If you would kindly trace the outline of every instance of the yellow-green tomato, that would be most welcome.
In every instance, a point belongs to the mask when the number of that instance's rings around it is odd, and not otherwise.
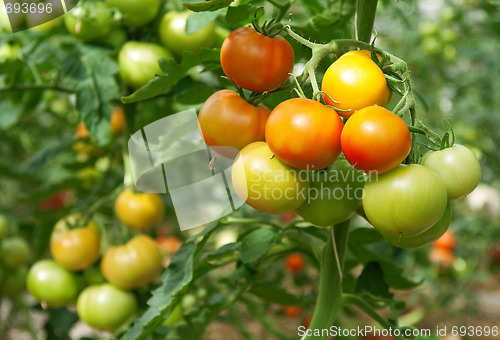
[[[64,15],[64,22],[68,32],[84,41],[91,41],[108,34],[113,26],[113,13],[109,7],[105,4],[100,2],[81,2],[80,4]]]
[[[461,145],[456,145],[439,151],[429,152],[424,155],[421,160],[421,164],[435,172],[443,181],[446,187],[448,195],[448,199],[453,200],[464,196],[470,193],[476,188],[480,181],[481,177],[481,170],[480,165],[476,157],[472,151],[466,147]]]
[[[164,15],[160,23],[158,34],[163,45],[176,54],[179,55],[186,51],[198,52],[203,47],[208,47],[212,44],[215,34],[215,26],[214,22],[211,22],[196,32],[189,34],[186,33],[186,23],[189,17],[194,12],[188,11],[183,12],[170,12]]]
[[[10,237],[3,240],[0,244],[0,259],[3,263],[6,268],[13,269],[17,268],[27,263],[30,257],[30,253],[31,253],[29,245],[23,238],[17,237]]]
[[[271,214],[280,214],[297,209],[306,200],[309,183],[308,171],[295,169],[278,160],[273,154],[265,142],[255,142],[248,145],[241,150],[234,162],[232,169],[232,179],[233,185],[238,196],[248,204],[259,211]]]
[[[44,303],[50,307],[62,307],[74,301],[78,293],[79,288],[76,276],[71,272],[55,261],[51,260],[42,260],[35,263],[29,270],[27,278],[27,287],[29,292],[39,301]]]
[[[378,176],[372,175],[364,187],[362,200],[364,211],[370,223],[383,234],[391,236],[400,235],[405,237],[417,235],[428,229],[438,221],[444,213],[447,202],[447,195],[446,188],[440,177],[431,170],[421,165],[412,164],[410,165],[400,165],[393,170]]]
[[[440,238],[448,229],[450,225],[452,217],[452,212],[450,203],[448,202],[447,206],[443,215],[435,224],[428,229],[422,233],[414,236],[384,235],[385,238],[393,245],[401,248],[408,249],[414,249],[430,244]]]
[[[123,22],[126,26],[133,27],[137,27],[142,26],[153,20],[158,12],[160,5],[160,0],[107,0],[107,3],[111,6],[116,7],[120,11],[123,16]]]
[[[107,283],[103,284],[89,286],[82,291],[78,297],[77,302],[77,311],[80,319],[92,327],[100,330],[113,331],[119,327],[125,322],[129,320],[138,310],[138,304],[135,295],[131,292],[122,290],[110,284]]]
[[[353,216],[361,201],[365,177],[363,173],[355,169],[345,160],[338,160],[326,170],[312,171],[308,199],[295,211],[306,220],[318,226],[330,226],[344,221]]]
[[[175,325],[182,321],[184,318],[184,314],[182,308],[181,303],[178,303],[164,321],[162,324],[171,328],[175,327]]]
[[[126,84],[134,88],[138,88],[146,84],[149,80],[153,79],[156,74],[161,74],[162,72],[158,63],[160,58],[171,59],[172,57],[171,53],[161,46],[156,44],[136,41],[129,41],[123,45],[119,52],[118,59],[121,77]]]

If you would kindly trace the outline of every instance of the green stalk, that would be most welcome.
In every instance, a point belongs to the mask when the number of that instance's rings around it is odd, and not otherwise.
[[[350,220],[332,227],[332,232],[324,247],[320,267],[320,279],[319,292],[313,318],[310,325],[311,335],[306,334],[301,340],[310,339],[322,340],[326,339],[326,335],[322,336],[314,336],[314,330],[319,329],[319,330],[326,329],[332,326],[336,318],[342,302],[342,270],[347,248]]]
[[[357,40],[363,41],[369,43],[371,38],[374,22],[378,0],[357,0],[357,8],[355,20],[355,36]]]

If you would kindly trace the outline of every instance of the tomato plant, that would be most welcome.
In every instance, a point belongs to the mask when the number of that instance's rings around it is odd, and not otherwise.
[[[82,2],[77,7],[70,11],[64,17],[64,22],[67,30],[73,35],[85,41],[91,41],[108,34],[113,26],[113,15],[111,10],[105,3],[95,2],[90,3],[86,2]]]
[[[221,65],[224,72],[235,84],[245,89],[256,92],[269,92],[277,89],[286,82],[293,68],[294,62],[294,52],[289,42],[281,36],[277,35],[273,37],[269,37],[256,31],[253,27],[242,27],[235,30],[225,39],[221,49],[220,55]]]
[[[33,265],[29,270],[27,275],[26,282],[28,290],[37,300],[50,307],[59,307],[67,305],[75,300],[79,291],[79,287],[76,276],[71,272],[58,263],[52,260],[40,260]]]
[[[455,145],[451,147],[438,151],[426,153],[421,160],[421,164],[431,169],[441,177],[446,186],[448,194],[448,199],[453,200],[464,196],[470,193],[476,188],[480,181],[481,177],[481,169],[478,160],[472,151],[466,147],[461,145]]]
[[[370,178],[365,184],[362,197],[364,211],[371,224],[384,234],[396,236],[415,236],[427,230],[439,220],[445,211],[447,200],[446,189],[443,182],[435,173],[421,165],[413,164],[411,165],[401,165],[388,173]]]
[[[134,88],[138,88],[144,85],[158,74],[162,73],[158,63],[158,60],[163,58],[168,59],[172,58],[171,53],[161,46],[157,44],[135,41],[129,41],[121,47],[118,57],[118,61],[120,69],[120,73],[121,77],[126,84]]]
[[[265,142],[255,142],[244,147],[238,155],[234,162],[232,170],[232,182],[239,197],[252,207],[260,211],[273,214],[281,214],[295,209],[303,203],[306,197],[309,184],[307,180],[307,174],[303,174],[280,161],[277,157],[273,157],[273,153]]]
[[[338,111],[341,116],[348,117],[358,110],[367,107],[375,105],[385,106],[390,99],[386,80],[382,71],[374,61],[361,54],[347,53],[330,65],[323,78],[321,88],[324,91],[323,98],[326,104],[333,106],[339,109],[349,111]]]
[[[122,290],[108,283],[97,285],[92,285],[85,288],[79,295],[77,301],[77,308],[78,316],[86,323],[90,326],[100,330],[113,331],[119,327],[134,316],[138,309],[138,303],[135,295],[131,292]]]
[[[311,175],[309,194],[307,200],[295,211],[306,220],[318,226],[329,226],[343,222],[352,217],[361,204],[362,191],[365,180],[364,174],[351,167],[345,160],[338,160],[325,171],[318,171]]]
[[[52,257],[65,268],[73,271],[77,271],[85,269],[93,265],[98,259],[100,255],[100,241],[97,227],[93,221],[89,221],[83,226],[82,216],[75,215],[71,215],[57,222],[52,233],[50,244],[50,249]],[[67,227],[76,224],[76,228],[70,229]]]
[[[341,144],[342,150],[346,158],[349,162],[354,167],[365,172],[374,172],[381,174],[390,171],[400,164],[408,155],[411,149],[412,143],[409,130],[406,124],[401,118],[382,107],[378,106],[370,106],[360,110],[350,117],[346,123],[341,136]]]
[[[157,226],[162,221],[164,214],[164,207],[162,199],[158,194],[150,193],[135,193],[128,189],[124,189],[118,196],[115,201],[115,210],[118,217],[125,225],[132,229],[139,230],[145,230]]]
[[[238,93],[228,90],[220,90],[211,95],[204,103],[200,110],[198,117],[198,121],[201,132],[206,143],[219,153],[234,158],[239,150],[253,142],[265,140],[265,129],[267,120],[271,110],[262,104],[255,106],[244,100]]]
[[[273,154],[281,161],[295,168],[311,170],[318,170],[328,167],[340,156],[340,137],[343,126],[341,119],[334,110],[313,100],[301,98],[294,98],[281,103],[272,111],[266,125],[266,140]]]
[[[145,235],[138,235],[124,245],[109,248],[104,254],[101,261],[101,269],[104,276],[110,283],[121,289],[134,289],[145,285],[153,281],[160,272],[162,268],[161,255],[159,250],[153,239]]]
[[[113,7],[115,7],[120,11],[123,16],[122,20],[125,25],[133,27],[137,27],[142,26],[152,21],[156,16],[159,10],[160,6],[160,0],[106,0],[106,3]]]
[[[185,51],[199,52],[202,47],[209,47],[213,42],[215,35],[215,23],[211,22],[206,25],[194,33],[186,33],[186,23],[192,12],[188,11],[182,12],[169,12],[164,15],[159,24],[158,35],[163,45],[177,55],[181,55]]]

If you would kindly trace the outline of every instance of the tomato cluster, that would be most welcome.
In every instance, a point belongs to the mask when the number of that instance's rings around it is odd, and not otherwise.
[[[380,54],[377,60],[372,59],[372,52],[367,50],[346,52],[330,65],[323,76],[321,87],[324,103],[302,97],[285,100],[271,110],[261,104],[256,104],[252,99],[277,89],[286,82],[293,67],[293,50],[287,40],[280,36],[267,36],[257,28],[245,27],[234,30],[225,40],[221,49],[221,65],[224,72],[239,89],[239,93],[223,89],[215,93],[203,104],[199,114],[199,126],[206,143],[222,156],[235,157],[232,172],[232,180],[236,193],[249,205],[262,212],[276,214],[294,211],[315,225],[326,226],[343,222],[359,212],[394,245],[404,248],[415,248],[435,241],[447,230],[451,220],[451,208],[448,201],[462,197],[472,191],[480,181],[481,171],[477,159],[468,148],[458,145],[427,153],[421,159],[420,164],[407,164],[413,143],[409,127],[402,118],[385,108],[392,98],[392,93],[382,69],[384,60]],[[254,91],[247,102],[242,89]]]
[[[100,330],[113,331],[135,315],[138,309],[138,301],[133,291],[154,281],[162,269],[162,255],[156,242],[149,236],[140,233],[122,245],[108,246],[101,256],[101,235],[104,231],[93,221],[78,214],[72,214],[58,221],[53,229],[50,242],[50,251],[53,259],[45,259],[38,261],[29,269],[26,279],[28,291],[45,307],[62,307],[76,302],[79,317],[89,325]],[[133,204],[136,210],[128,211],[128,215],[117,209],[120,218],[134,216],[143,217],[147,227],[152,227],[151,221],[158,223],[164,214],[162,204],[151,205],[147,198],[139,197]],[[10,255],[10,265],[16,266],[26,258],[26,250],[20,256]],[[123,205],[135,194],[126,190],[127,197],[120,196],[116,201]],[[147,214],[152,212],[157,215],[148,219]],[[145,204],[146,212],[137,208]],[[136,224],[132,223],[131,228],[141,228]],[[81,284],[84,280],[87,285],[83,290]],[[7,245],[6,248],[20,248]],[[178,248],[169,250],[175,252]]]

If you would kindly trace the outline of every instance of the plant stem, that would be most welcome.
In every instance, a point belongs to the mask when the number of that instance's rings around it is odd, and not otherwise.
[[[347,294],[342,294],[342,300],[343,304],[350,304],[355,306],[359,308],[363,311],[375,321],[379,324],[386,329],[394,329],[397,327],[392,324],[384,318],[377,313],[366,301],[359,297],[355,295]],[[405,337],[401,336],[393,336],[397,339],[405,339]]]
[[[35,91],[55,90],[56,91],[68,93],[74,93],[74,90],[68,87],[67,87],[60,85],[56,85],[48,84],[46,85],[23,85],[11,86],[3,88],[0,89],[0,93],[12,92]]]
[[[316,305],[310,327],[310,330],[330,328],[334,322],[341,305],[342,287],[342,275],[341,275],[347,249],[347,241],[349,232],[350,220],[332,227],[332,232],[325,245],[323,251],[320,268],[320,279],[319,292]],[[325,340],[327,336],[315,336],[312,331],[312,334],[305,334],[302,340],[309,339]]]
[[[356,39],[366,42],[370,42],[371,37],[372,33],[378,0],[357,0],[357,9],[355,19],[355,35]]]

